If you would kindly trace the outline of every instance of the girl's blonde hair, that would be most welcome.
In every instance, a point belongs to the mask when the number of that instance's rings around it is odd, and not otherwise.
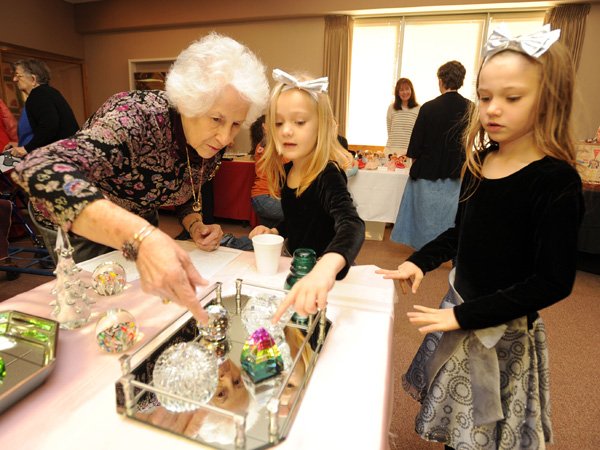
[[[343,170],[352,166],[353,160],[352,155],[342,147],[337,138],[337,123],[333,113],[328,95],[324,93],[309,93],[303,90],[303,93],[316,102],[318,117],[318,130],[316,147],[312,154],[306,170],[296,191],[296,196],[300,196],[324,169],[329,161],[335,162]],[[275,124],[277,111],[277,102],[282,91],[286,84],[278,83],[274,88],[271,94],[266,115],[267,135],[267,142],[264,155],[260,162],[263,171],[268,181],[270,195],[280,199],[280,191],[285,181],[285,173],[281,156],[277,149]],[[294,74],[296,78],[301,81],[309,80],[313,77]]]
[[[575,167],[576,151],[573,136],[571,117],[575,76],[572,60],[568,50],[561,42],[556,42],[542,55],[538,59],[516,51],[533,64],[539,65],[540,81],[537,103],[534,113],[533,135],[534,144],[547,155],[567,162]],[[466,152],[466,159],[462,174],[467,170],[473,174],[475,183],[482,179],[482,152],[495,143],[486,134],[480,122],[477,103],[471,111],[469,119],[469,125],[465,131],[464,139]],[[483,65],[498,53],[483,61],[477,77],[477,89],[479,86],[479,77]]]

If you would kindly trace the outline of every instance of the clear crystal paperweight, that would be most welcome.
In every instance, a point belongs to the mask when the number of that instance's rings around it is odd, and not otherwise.
[[[229,285],[217,283],[199,300],[212,315],[208,330],[201,328],[188,311],[166,327],[153,339],[133,353],[121,356],[122,374],[116,385],[117,411],[127,417],[190,439],[209,448],[254,450],[273,447],[286,438],[292,425],[330,326],[324,309],[311,317],[307,324],[300,325],[283,320],[278,345],[286,350],[288,361],[281,372],[275,371],[267,378],[252,376],[245,370],[241,360],[243,347],[254,330],[247,331],[265,320],[265,310],[271,311],[273,302],[278,306],[287,292],[238,281]],[[199,397],[186,391],[188,382],[192,383],[193,391],[198,385],[195,381],[185,380],[180,385],[183,389],[173,390],[163,384],[156,368],[162,364],[160,357],[168,350],[182,345],[198,348],[214,353],[217,369],[213,375],[216,386],[213,394]],[[242,313],[249,303],[251,307],[245,310],[256,312],[261,317],[248,328],[249,315]],[[187,371],[183,364],[179,364],[180,370],[166,376],[168,380]],[[203,375],[211,371],[202,369]]]

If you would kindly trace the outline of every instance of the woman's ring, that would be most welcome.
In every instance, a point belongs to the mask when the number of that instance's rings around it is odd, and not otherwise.
[[[161,300],[163,304],[167,304],[171,303],[171,300],[168,298],[165,297],[161,298]]]

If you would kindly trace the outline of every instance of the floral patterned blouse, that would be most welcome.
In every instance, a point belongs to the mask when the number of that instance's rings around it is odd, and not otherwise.
[[[175,206],[179,220],[193,212],[191,207],[193,199],[186,153],[186,143],[180,116],[170,104],[164,91],[130,91],[116,94],[107,100],[74,136],[40,148],[30,153],[23,162],[14,167],[13,179],[28,193],[39,218],[47,225],[47,219],[68,231],[77,216],[90,201],[105,198],[133,213],[148,218],[161,206]],[[220,163],[222,152],[207,160],[202,159],[192,147],[188,148],[195,189],[213,177]]]

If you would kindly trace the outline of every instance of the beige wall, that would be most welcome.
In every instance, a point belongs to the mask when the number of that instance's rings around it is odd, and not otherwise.
[[[116,92],[129,89],[128,59],[167,58],[174,58],[193,41],[213,30],[231,37],[245,44],[255,52],[267,67],[268,73],[275,67],[280,67],[286,70],[304,70],[319,76],[322,71],[324,33],[324,20],[320,18],[310,18],[233,24],[225,24],[213,27],[194,27],[151,31],[106,33],[85,35],[85,50],[88,73],[90,110],[94,111],[108,97]],[[249,150],[248,132],[244,131],[236,141],[236,148],[240,151]]]
[[[1,19],[0,34],[0,41],[44,51],[79,58],[84,58],[83,41],[82,35],[75,31],[74,12],[74,6],[62,0],[0,0],[0,15]]]
[[[302,69],[319,75],[322,70],[324,24],[323,15],[335,12],[376,8],[420,6],[426,3],[415,0],[306,0],[302,2],[263,0],[256,2],[245,0],[212,1],[204,0],[179,0],[175,3],[162,0],[107,0],[73,6],[61,0],[0,0],[3,23],[20,24],[26,16],[27,26],[0,26],[0,40],[15,44],[66,55],[85,58],[88,75],[88,108],[91,113],[109,96],[118,91],[128,89],[128,59],[174,57],[193,40],[213,29],[243,42],[257,53],[269,68],[280,67],[291,70]],[[600,41],[600,3],[594,1],[587,22],[586,34],[578,78],[578,94],[575,107],[578,138],[592,136],[600,123],[600,59],[597,48]],[[453,4],[477,4],[477,0],[429,0],[427,4],[433,6]],[[484,3],[498,3],[498,0],[489,0]],[[84,37],[75,30],[85,31]]]
[[[103,0],[99,2],[84,3],[76,6],[76,21],[78,30],[85,33],[112,30],[164,26],[183,26],[229,22],[243,22],[272,19],[324,16],[328,14],[357,14],[376,10],[383,13],[393,9],[412,7],[427,7],[431,9],[446,8],[450,5],[468,5],[504,3],[508,0],[304,0],[300,1],[288,0],[178,0],[169,2],[164,0]],[[560,3],[575,2],[579,0],[560,0]]]

